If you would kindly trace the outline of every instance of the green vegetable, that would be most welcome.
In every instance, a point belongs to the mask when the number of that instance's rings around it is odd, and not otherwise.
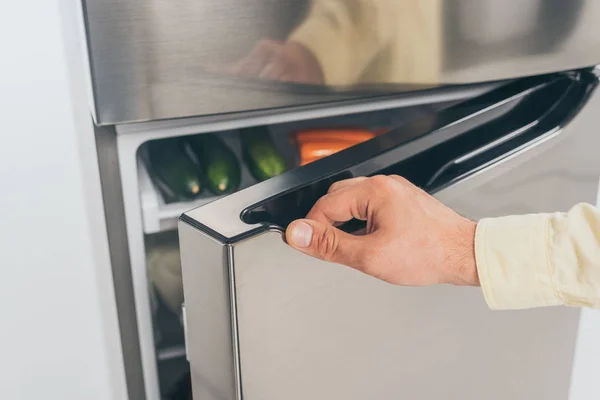
[[[241,172],[239,163],[236,156],[228,146],[215,136],[210,134],[202,134],[193,137],[188,140],[189,148],[197,162],[201,166],[205,173],[206,183],[209,189],[216,195],[220,195],[234,192],[239,188],[241,179]]]
[[[244,159],[254,177],[259,181],[266,180],[281,174],[287,170],[286,164],[283,156],[279,153],[272,140],[267,129],[262,126],[257,128],[251,128],[242,130],[241,135]]]
[[[165,199],[166,202],[183,201],[188,201],[196,198],[201,194],[203,187],[200,172],[197,166],[192,163],[185,153],[183,143],[181,139],[163,139],[148,142],[148,169],[152,179],[159,189]]]

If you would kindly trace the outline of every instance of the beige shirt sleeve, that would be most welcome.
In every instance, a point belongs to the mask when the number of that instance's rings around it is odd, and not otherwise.
[[[485,219],[478,223],[475,242],[475,249],[478,273],[485,298],[491,309],[515,309],[559,305],[579,306],[600,308],[600,211],[589,204],[579,204],[571,209],[568,213],[538,214]]]

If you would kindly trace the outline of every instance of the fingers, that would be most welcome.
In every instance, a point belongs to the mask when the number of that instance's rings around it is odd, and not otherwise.
[[[369,177],[357,177],[343,180],[336,182],[329,187],[328,193],[332,193],[339,190],[361,183],[369,179]],[[397,175],[389,175],[389,177],[400,183],[404,185],[413,185],[409,181],[402,177]]]
[[[356,177],[339,181],[332,184],[328,190],[328,193],[332,193],[343,189],[360,183],[367,179],[367,177]],[[335,227],[342,225],[345,221],[334,221],[333,224]]]
[[[400,183],[405,185],[407,184],[411,184],[408,180],[403,177],[402,177],[398,175],[389,175],[389,177]]]
[[[304,253],[322,260],[350,266],[359,269],[361,268],[361,261],[363,257],[368,239],[346,233],[328,224],[312,220],[303,219],[295,221],[286,229],[286,240],[291,246]]]
[[[366,177],[354,177],[356,178],[352,178],[339,181],[332,184],[328,190],[328,193],[332,193],[339,190],[344,188],[349,187],[362,182],[367,179],[369,178]]]
[[[329,189],[328,194],[319,199],[305,218],[329,224],[336,225],[341,222],[346,222],[352,219],[367,220],[385,199],[387,194],[392,193],[400,187],[404,188],[403,193],[412,193],[416,194],[421,191],[404,178],[396,175],[389,176],[358,177],[334,183]]]
[[[430,195],[422,189],[411,182],[405,178],[397,175],[390,175],[389,177],[393,179],[397,182],[400,183],[406,192],[406,193],[410,193],[411,196],[425,196],[429,197]]]
[[[385,247],[385,243],[394,243],[395,238],[401,237],[406,229],[402,224],[413,219],[404,217],[405,209],[420,194],[411,183],[399,176],[384,176],[381,175],[367,178],[361,177],[340,181],[332,185],[326,195],[319,199],[304,219],[292,222],[286,231],[286,239],[291,246],[304,253],[319,259],[349,266],[358,270],[389,281],[400,281],[391,268],[386,267],[385,263],[397,265],[401,264]],[[367,220],[365,234],[361,236],[347,233],[337,228],[338,223],[354,219]],[[413,212],[420,211],[417,206]],[[417,239],[416,243],[424,242]]]
[[[329,224],[334,224],[338,222],[345,222],[352,219],[367,220],[369,209],[369,204],[373,203],[375,197],[370,189],[368,182],[351,184],[327,194],[319,199],[305,218]]]

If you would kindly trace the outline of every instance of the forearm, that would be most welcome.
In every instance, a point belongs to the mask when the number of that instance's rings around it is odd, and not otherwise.
[[[581,204],[572,208],[568,213],[542,214],[485,219],[478,223],[475,240],[475,252],[479,278],[486,300],[492,309],[512,309],[559,305],[582,306],[600,308],[600,211],[589,205]]]

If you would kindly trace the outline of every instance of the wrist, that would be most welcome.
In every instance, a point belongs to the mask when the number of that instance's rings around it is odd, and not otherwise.
[[[449,261],[448,266],[451,270],[449,275],[451,279],[449,283],[462,286],[480,286],[475,254],[475,238],[477,222],[465,219],[460,225],[457,230],[452,247],[454,249],[453,254]]]

